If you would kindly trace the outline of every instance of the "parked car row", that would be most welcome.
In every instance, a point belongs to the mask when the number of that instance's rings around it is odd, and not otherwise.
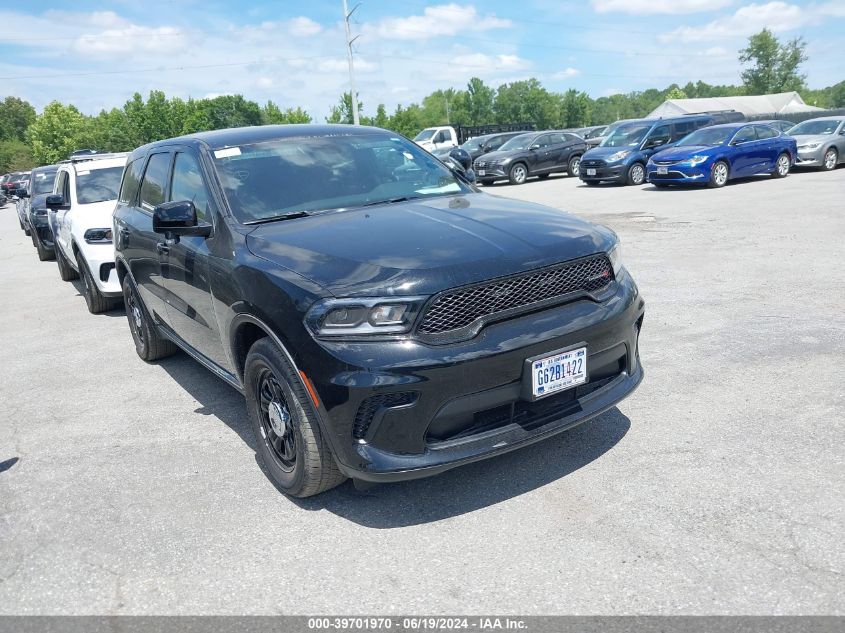
[[[356,481],[385,482],[426,476],[528,445],[598,415],[632,392],[644,377],[637,350],[645,303],[621,260],[618,239],[611,230],[543,206],[487,195],[471,183],[471,160],[465,149],[441,162],[413,143],[384,130],[362,127],[285,125],[215,131],[155,142],[125,155],[83,155],[35,171],[28,221],[35,242],[54,251],[62,280],[81,276],[88,310],[98,312],[124,301],[130,334],[140,359],[156,361],[181,349],[245,395],[258,453],[268,476],[281,491],[298,497],[317,494],[351,477]]]
[[[511,138],[498,149],[474,158],[474,172],[482,186],[506,179],[511,184],[523,184],[531,175],[545,179],[552,173],[564,173],[578,177],[588,186],[611,182],[620,184],[641,185],[648,181],[659,187],[675,184],[706,184],[712,187],[722,187],[731,179],[761,174],[785,177],[794,165],[818,167],[829,171],[845,160],[845,117],[823,117],[787,126],[781,121],[745,121],[741,114],[734,112],[717,112],[666,118],[617,121],[604,129],[591,132],[603,134],[597,147],[590,147],[590,142],[570,131],[547,131],[526,133]]]

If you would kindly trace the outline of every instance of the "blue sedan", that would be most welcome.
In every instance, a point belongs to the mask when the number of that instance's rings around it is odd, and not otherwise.
[[[797,157],[797,145],[794,138],[784,135],[769,125],[749,123],[732,123],[702,128],[686,136],[670,148],[654,154],[647,163],[647,177],[649,182],[658,187],[684,183],[705,184],[711,187],[722,187],[731,179],[763,174],[769,174],[781,178],[788,174]]]

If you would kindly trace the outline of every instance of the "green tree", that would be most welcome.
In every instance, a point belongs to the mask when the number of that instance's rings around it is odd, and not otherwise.
[[[583,127],[589,125],[592,117],[593,103],[589,96],[584,92],[579,92],[574,89],[570,89],[561,97],[560,108],[560,121],[559,126],[563,128],[570,128]]]
[[[67,158],[70,153],[81,147],[80,142],[90,129],[86,124],[86,119],[75,106],[62,104],[54,100],[45,107],[43,111],[29,127],[27,133],[34,159],[40,164],[49,164]]]
[[[17,139],[8,139],[6,140],[0,140],[0,173],[4,173],[27,170],[37,165],[30,146],[26,143]]]
[[[261,114],[261,118],[262,124],[280,124],[303,123],[310,123],[312,119],[308,113],[300,108],[289,108],[283,111],[272,101],[268,101],[262,109]]]
[[[497,89],[493,107],[497,123],[506,123],[532,122],[540,129],[556,126],[559,120],[559,99],[546,90],[536,78],[504,84]]]
[[[665,99],[688,99],[686,92],[674,84],[665,94]]]
[[[327,123],[338,124],[338,123],[347,124],[354,124],[354,118],[352,108],[352,103],[351,92],[345,92],[340,96],[337,106],[332,106],[329,117],[325,118]],[[365,118],[363,114],[363,103],[359,100],[358,105],[359,118],[363,121]]]
[[[762,31],[749,37],[748,46],[739,51],[739,61],[745,65],[751,64],[741,74],[746,93],[753,95],[777,93],[796,90],[806,89],[806,76],[799,73],[799,66],[808,59],[805,53],[806,43],[801,37],[789,40],[786,44],[781,44],[769,29],[763,29]]]
[[[33,106],[29,103],[17,97],[11,96],[7,96],[0,104],[0,140],[13,140],[24,141],[27,128],[33,123],[36,117],[36,112]]]
[[[378,104],[376,115],[372,123],[376,127],[387,129],[390,124],[390,118],[387,114],[386,109],[384,104]]]
[[[495,118],[494,109],[495,92],[479,78],[473,76],[468,83],[465,107],[466,115],[469,119],[465,122],[470,125],[481,125],[493,123]]]

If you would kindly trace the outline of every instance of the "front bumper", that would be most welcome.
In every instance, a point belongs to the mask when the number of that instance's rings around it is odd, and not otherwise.
[[[795,162],[795,165],[800,166],[822,166],[825,148],[823,145],[814,150],[803,150],[799,149]]]
[[[303,368],[315,385],[321,401],[320,412],[339,466],[348,476],[366,481],[385,482],[424,477],[519,448],[577,425],[609,409],[633,391],[644,377],[638,355],[638,340],[645,306],[631,277],[624,271],[616,281],[613,294],[601,303],[583,299],[488,326],[472,340],[448,345],[428,345],[412,340],[360,343],[319,341],[322,357],[310,359]],[[587,345],[589,383],[532,402],[524,397],[525,359],[582,344]]]
[[[650,163],[647,166],[647,181],[652,183],[657,182],[696,184],[708,182],[710,175],[710,166],[706,163],[697,165],[693,167],[689,166],[676,165],[661,166]],[[665,168],[666,173],[659,173]]]
[[[50,250],[54,249],[53,234],[50,228],[46,213],[43,215],[36,214],[31,212],[29,216],[29,223],[31,230],[35,232],[43,248]]]
[[[101,294],[106,297],[122,297],[122,289],[115,266],[114,249],[112,242],[102,244],[86,244],[83,255],[96,285]]]
[[[496,165],[490,166],[478,168],[475,168],[476,177],[480,180],[490,180],[506,178],[508,177],[506,165]]]
[[[612,163],[609,164],[602,160],[586,159],[582,159],[579,170],[579,178],[583,181],[601,182],[608,181],[623,182],[627,177],[627,173],[628,165],[622,162]]]

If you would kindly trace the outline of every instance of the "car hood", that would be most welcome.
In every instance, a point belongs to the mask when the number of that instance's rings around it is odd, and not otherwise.
[[[478,157],[479,160],[483,160],[487,162],[492,162],[501,161],[507,159],[512,159],[524,153],[524,150],[513,150],[511,151],[495,151],[484,154]]]
[[[823,143],[827,141],[837,135],[786,135],[793,137],[799,145],[805,144],[816,143]]]
[[[323,287],[336,296],[429,295],[445,289],[529,270],[611,249],[616,238],[610,229],[594,225],[559,210],[480,193],[441,197],[331,213],[261,225],[246,236],[248,247],[257,256],[298,273]]]
[[[656,153],[651,158],[651,160],[680,160],[695,156],[709,155],[712,151],[716,150],[719,146],[697,145],[699,146],[686,146],[669,148]]]
[[[582,160],[591,159],[606,159],[610,156],[624,150],[629,150],[633,153],[639,152],[639,146],[632,146],[630,147],[595,147],[587,150],[582,157]]]

